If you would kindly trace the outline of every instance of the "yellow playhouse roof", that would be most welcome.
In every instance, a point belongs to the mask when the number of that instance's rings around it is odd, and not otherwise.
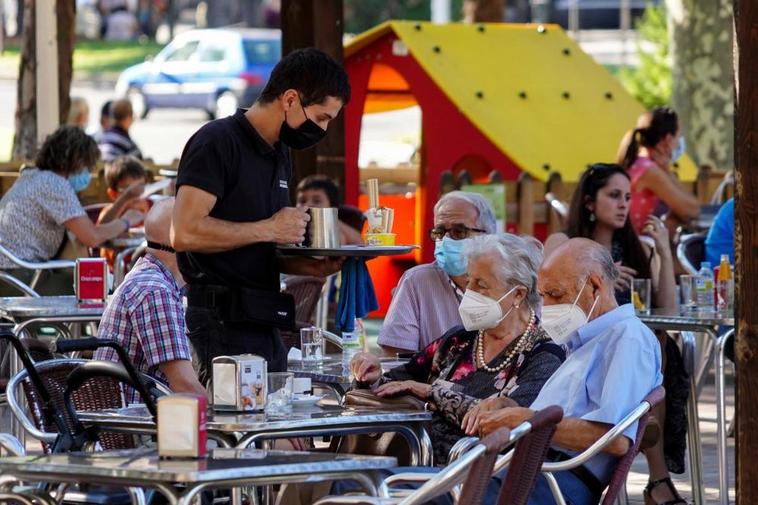
[[[513,161],[534,177],[545,181],[551,171],[558,171],[566,181],[575,181],[589,163],[615,161],[619,143],[625,132],[633,127],[644,109],[607,70],[597,63],[556,25],[492,24],[437,24],[409,21],[388,21],[352,39],[345,45],[345,58],[349,57],[391,31],[396,35],[430,77],[471,122]],[[679,162],[678,174],[682,180],[695,180],[697,168],[687,156]]]

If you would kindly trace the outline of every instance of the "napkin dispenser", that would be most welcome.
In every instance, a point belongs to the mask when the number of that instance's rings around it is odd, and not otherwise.
[[[212,374],[213,408],[217,410],[242,411],[260,411],[264,409],[267,396],[267,363],[265,359],[259,356],[251,354],[233,356],[218,356],[212,360]]]
[[[157,411],[158,423],[157,427],[158,443],[158,453],[161,458],[177,457],[198,458],[205,457],[207,436],[206,429],[207,401],[204,395],[187,394],[174,394],[158,398],[157,403]]]
[[[89,301],[105,301],[108,291],[107,281],[108,269],[106,259],[102,258],[79,258],[76,260],[75,273],[75,291],[78,302]]]

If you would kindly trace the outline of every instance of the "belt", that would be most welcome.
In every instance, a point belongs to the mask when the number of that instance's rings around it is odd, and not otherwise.
[[[567,471],[576,477],[590,490],[599,502],[599,500],[606,486],[588,469],[583,465],[578,466],[567,470]],[[565,453],[551,448],[548,449],[547,459],[552,462],[560,462],[572,459],[572,457]]]

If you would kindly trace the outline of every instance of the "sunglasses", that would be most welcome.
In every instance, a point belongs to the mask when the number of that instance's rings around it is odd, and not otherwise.
[[[470,228],[462,224],[455,224],[449,228],[438,226],[432,228],[429,232],[430,237],[433,241],[442,240],[446,235],[455,240],[460,240],[468,238],[472,232],[482,233],[486,233],[486,231],[478,228]]]

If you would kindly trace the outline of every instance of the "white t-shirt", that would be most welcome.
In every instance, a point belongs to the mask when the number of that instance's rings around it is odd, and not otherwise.
[[[36,262],[49,260],[55,255],[62,243],[65,232],[64,222],[77,217],[86,216],[86,212],[79,201],[72,187],[66,178],[48,170],[40,170],[36,168],[26,168],[21,173],[18,179],[0,201],[0,243],[21,259]],[[18,268],[6,257],[0,254],[0,269]]]

